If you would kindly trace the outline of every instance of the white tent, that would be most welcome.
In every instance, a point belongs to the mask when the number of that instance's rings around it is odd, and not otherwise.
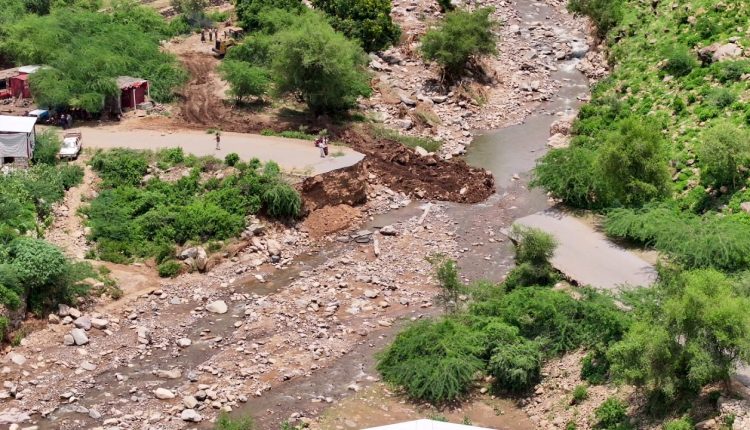
[[[491,430],[491,429],[444,422],[425,419],[420,419],[420,420],[405,422],[389,425],[371,428],[364,430]]]
[[[35,126],[37,118],[33,117],[4,116],[0,115],[0,154],[1,160],[7,158],[24,158],[31,159],[35,145]]]

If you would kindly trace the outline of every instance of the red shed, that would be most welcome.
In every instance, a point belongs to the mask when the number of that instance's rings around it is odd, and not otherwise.
[[[21,74],[14,76],[9,79],[11,95],[14,97],[31,98],[31,94],[28,81],[29,75],[27,74]]]
[[[125,76],[121,76],[116,79],[117,85],[121,92],[120,103],[121,110],[135,109],[137,105],[144,103],[150,96],[149,84],[147,80]]]

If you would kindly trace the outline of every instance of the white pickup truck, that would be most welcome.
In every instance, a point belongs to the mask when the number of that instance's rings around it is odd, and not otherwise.
[[[82,147],[82,134],[79,132],[72,132],[68,133],[65,133],[63,137],[63,142],[59,154],[60,159],[76,159],[79,155],[81,151]]]

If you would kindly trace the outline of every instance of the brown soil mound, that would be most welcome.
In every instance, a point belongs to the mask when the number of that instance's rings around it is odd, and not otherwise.
[[[367,176],[362,162],[346,168],[330,172],[305,179],[299,186],[303,200],[305,212],[312,212],[324,207],[342,205],[355,206],[365,203],[367,199]]]
[[[471,167],[460,159],[443,160],[436,157],[422,157],[413,150],[393,141],[374,138],[361,131],[344,130],[337,138],[345,142],[354,149],[367,155],[365,161],[367,170],[377,175],[378,179],[392,189],[422,198],[467,203],[475,203],[483,201],[495,192],[494,178],[487,170]]]
[[[353,222],[361,216],[360,211],[348,205],[341,205],[325,207],[311,212],[302,224],[302,228],[308,232],[312,238],[317,238],[322,237],[345,229],[351,226]]]

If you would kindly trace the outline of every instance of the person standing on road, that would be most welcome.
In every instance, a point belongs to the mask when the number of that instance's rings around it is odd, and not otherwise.
[[[205,29],[202,29],[201,32],[201,42],[204,43],[205,43],[206,39],[206,33]]]
[[[212,28],[211,30],[210,27],[208,32],[209,42],[211,42],[213,41],[213,36],[214,32]]]
[[[69,112],[66,117],[67,124],[68,128],[72,128],[73,126],[73,118],[71,114]]]
[[[215,149],[218,150],[216,151],[220,150],[220,140],[221,140],[220,136],[220,132],[218,130],[215,135],[216,147]]]

